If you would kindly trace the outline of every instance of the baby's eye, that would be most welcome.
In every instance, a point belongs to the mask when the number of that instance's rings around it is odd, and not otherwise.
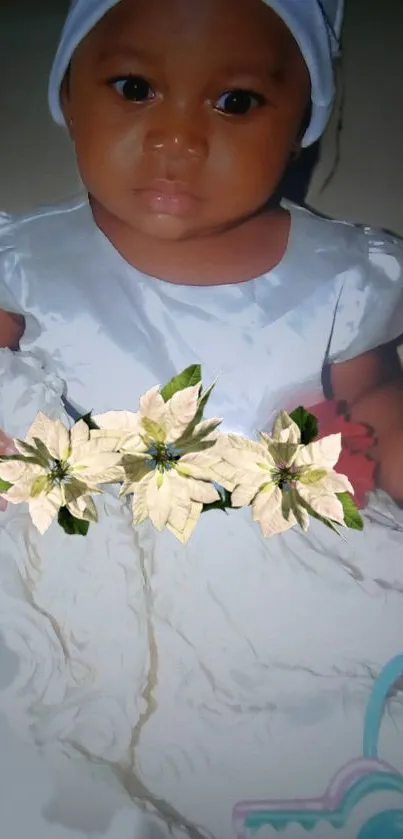
[[[240,89],[234,89],[223,93],[216,102],[215,109],[225,114],[232,115],[245,115],[251,110],[264,106],[267,102],[263,95],[250,90]]]
[[[110,82],[119,94],[128,101],[137,102],[149,101],[155,98],[155,93],[150,84],[143,76],[127,76],[112,79]]]

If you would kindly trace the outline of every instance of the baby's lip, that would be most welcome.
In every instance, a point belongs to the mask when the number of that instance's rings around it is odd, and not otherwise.
[[[145,190],[158,192],[162,194],[176,196],[174,195],[185,194],[196,197],[188,184],[185,182],[177,180],[163,179],[156,179],[145,185]]]
[[[200,201],[198,197],[185,182],[165,179],[157,179],[152,181],[143,187],[135,190],[147,211],[156,214],[183,217],[195,210]]]
[[[191,199],[196,200],[200,200],[200,197],[190,185],[190,184],[184,181],[159,178],[150,181],[140,187],[136,192],[143,193],[153,193],[170,198],[174,198],[177,196],[187,196]]]

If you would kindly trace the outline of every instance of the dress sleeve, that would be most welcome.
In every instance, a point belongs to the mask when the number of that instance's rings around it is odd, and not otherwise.
[[[331,336],[328,351],[328,363],[344,362],[367,351],[396,340],[403,336],[403,240],[389,234],[369,228],[364,228],[357,231],[356,252],[352,267],[346,271],[342,281],[335,311]]]
[[[19,259],[18,250],[16,246],[16,232],[18,225],[11,217],[4,213],[0,213],[0,309],[18,314],[24,314],[22,306],[19,299],[19,290],[20,286],[19,277]]]

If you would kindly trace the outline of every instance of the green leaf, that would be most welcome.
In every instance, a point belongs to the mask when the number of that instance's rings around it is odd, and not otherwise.
[[[93,421],[92,416],[92,411],[91,411],[79,418],[87,425],[87,427],[91,430],[99,430],[99,426]],[[78,419],[77,422],[79,421]]]
[[[67,535],[81,535],[85,536],[88,532],[90,522],[84,520],[78,519],[72,515],[66,507],[62,507],[59,511],[58,516],[58,522]]]
[[[25,451],[27,455],[37,457],[38,453],[37,448],[21,440],[17,440],[18,443],[21,448]]]
[[[34,442],[36,447],[37,453],[43,460],[45,465],[47,466],[51,457],[51,456],[45,444],[40,439],[35,437]]]
[[[0,492],[3,493],[5,492],[13,486],[13,484],[6,481],[3,481],[1,478],[0,481]]]
[[[198,404],[198,408],[195,416],[193,422],[194,426],[198,424],[202,420],[204,411],[208,401],[215,386],[215,383],[211,384],[205,391],[201,393]]]
[[[181,437],[176,440],[174,445],[177,450],[181,450],[187,453],[193,450],[198,450],[198,445],[203,441],[208,444],[207,448],[215,445],[215,441],[205,441],[205,438],[218,428],[217,427],[221,424],[221,419],[215,422],[211,421],[208,426],[207,426],[196,434],[194,433],[197,423],[194,419],[185,430]]]
[[[37,465],[41,465],[44,469],[48,468],[49,461],[50,455],[45,446],[44,448],[46,453],[44,454],[35,446],[28,444],[25,441],[19,440],[17,441],[19,445],[26,453],[23,457],[28,462],[35,462]],[[35,459],[33,460],[28,460],[29,456]]]
[[[348,492],[343,493],[337,493],[337,496],[343,507],[344,518],[345,524],[347,528],[362,531],[364,528],[364,522],[354,501]]]
[[[164,401],[167,402],[176,392],[195,385],[201,382],[201,366],[197,363],[196,365],[192,365],[187,368],[181,373],[172,378],[161,390],[160,393]]]
[[[204,451],[210,449],[216,445],[216,441],[212,440],[208,441],[195,439],[188,443],[184,442],[182,447],[182,445],[175,443],[178,448],[182,448],[183,453],[188,454]]]
[[[318,435],[318,423],[316,417],[304,409],[303,406],[298,406],[290,415],[291,418],[296,424],[300,430],[301,434],[301,442],[303,445],[307,445],[313,441]]]

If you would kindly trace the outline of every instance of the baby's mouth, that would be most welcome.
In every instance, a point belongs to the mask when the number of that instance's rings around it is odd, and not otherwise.
[[[153,181],[144,188],[136,189],[135,193],[139,198],[142,204],[147,211],[157,215],[167,215],[180,217],[184,217],[196,209],[201,200],[191,191],[187,183],[162,179]]]

